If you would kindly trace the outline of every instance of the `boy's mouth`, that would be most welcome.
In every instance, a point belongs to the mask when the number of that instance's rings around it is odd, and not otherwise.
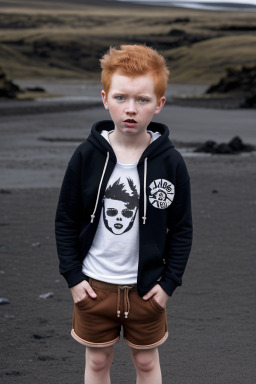
[[[130,123],[134,124],[138,122],[132,119],[127,119],[123,122]]]

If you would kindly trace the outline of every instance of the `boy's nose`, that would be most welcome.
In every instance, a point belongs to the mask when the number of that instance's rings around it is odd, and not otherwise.
[[[124,111],[128,114],[136,114],[137,112],[136,106],[134,101],[132,100],[131,99],[128,103],[127,107],[126,105],[126,111]]]

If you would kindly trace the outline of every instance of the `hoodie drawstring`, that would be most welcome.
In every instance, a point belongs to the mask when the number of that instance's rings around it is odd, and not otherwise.
[[[145,158],[144,163],[144,189],[143,194],[144,192],[144,216],[142,217],[143,221],[143,224],[146,224],[146,219],[147,219],[146,215],[147,207],[147,201],[146,188],[147,172],[147,158]]]
[[[91,223],[93,223],[95,216],[95,214],[97,209],[100,193],[101,187],[106,170],[109,159],[109,152],[107,152],[107,155],[104,167],[101,178],[99,185],[98,190],[95,206],[94,210],[91,216]]]

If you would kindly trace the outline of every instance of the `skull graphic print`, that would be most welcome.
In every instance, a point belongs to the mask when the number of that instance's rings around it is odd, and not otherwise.
[[[139,203],[139,196],[137,192],[136,187],[132,179],[127,178],[127,188],[124,183],[120,183],[120,178],[107,188],[105,193],[103,207],[103,217],[104,223],[107,229],[116,235],[120,235],[128,231],[132,228],[137,211]]]

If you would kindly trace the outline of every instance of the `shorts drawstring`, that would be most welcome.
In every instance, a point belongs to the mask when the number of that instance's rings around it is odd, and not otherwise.
[[[125,317],[126,318],[128,318],[129,313],[130,309],[129,294],[129,288],[125,287],[124,290],[124,307],[125,313],[124,311]]]
[[[117,309],[117,317],[120,317],[121,313],[120,307],[121,303],[121,291],[122,289],[124,293],[123,297],[124,301],[124,312],[125,318],[128,318],[129,313],[130,309],[129,295],[129,291],[134,287],[132,286],[126,286],[128,285],[120,286],[119,284],[118,288],[118,292]]]
[[[129,291],[132,290],[136,291],[137,290],[137,286],[136,284],[130,285],[121,285],[104,282],[89,278],[89,283],[92,287],[93,288],[98,288],[104,290],[108,290],[115,291],[115,293],[117,289],[117,317],[120,318],[121,316],[121,308],[123,308],[124,314],[125,319],[127,319],[129,315],[130,310]],[[123,292],[123,296],[122,294],[123,302],[123,306],[121,306],[121,289]]]
[[[120,309],[120,286],[118,286],[118,292],[117,307],[117,317],[120,317],[121,312]]]

